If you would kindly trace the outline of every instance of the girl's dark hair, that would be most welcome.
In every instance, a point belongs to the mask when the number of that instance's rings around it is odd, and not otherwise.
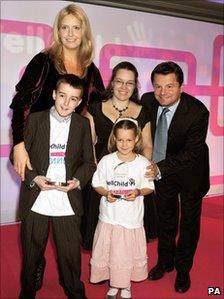
[[[132,96],[131,95],[130,100],[134,102],[139,103],[139,95],[138,84],[139,86],[138,79],[138,72],[135,66],[131,63],[127,61],[122,61],[124,62],[121,62],[114,67],[112,71],[112,75],[110,79],[109,83],[103,94],[104,101],[106,101],[111,98],[112,98],[113,94],[113,82],[116,76],[118,71],[122,69],[129,70],[127,71],[131,71],[134,73],[135,81],[135,88],[134,88]]]
[[[165,75],[174,73],[176,77],[176,79],[180,85],[180,87],[183,83],[184,79],[184,75],[182,70],[180,66],[172,61],[167,61],[159,64],[155,67],[151,74],[151,78],[152,86],[154,82],[154,78],[156,74],[160,74]]]
[[[141,129],[131,120],[123,119],[125,120],[120,120],[114,124],[111,133],[109,137],[108,144],[108,151],[111,153],[117,151],[116,140],[117,130],[120,129],[133,130],[134,133],[137,138],[138,136],[138,140],[136,144],[135,143],[134,152],[137,153],[141,153],[142,151],[142,138]]]

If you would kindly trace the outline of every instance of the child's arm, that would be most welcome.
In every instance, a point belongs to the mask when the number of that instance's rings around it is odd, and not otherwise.
[[[136,197],[141,196],[145,196],[153,192],[153,190],[148,188],[144,188],[140,189],[135,189],[131,190],[128,194],[125,195],[125,199],[128,201],[134,201]]]
[[[37,129],[39,118],[38,118],[36,113],[34,114],[30,114],[28,117],[27,122],[25,127],[24,136],[24,140],[26,151],[29,153],[34,140]],[[25,174],[24,183],[29,187],[33,188],[35,185],[34,179],[39,175],[34,166],[31,171],[27,166],[25,169]]]
[[[25,167],[25,177],[24,182],[28,188],[32,189],[32,188],[44,191],[46,190],[50,190],[54,189],[54,186],[47,185],[47,181],[49,181],[49,179],[42,175],[39,175],[38,171],[37,171],[34,166],[31,170],[27,167]],[[35,135],[37,130],[39,119],[39,114],[35,113],[28,116],[28,119],[25,127],[24,136],[25,147],[28,153],[29,153],[33,143],[33,141],[36,137]]]
[[[24,143],[26,151],[29,152],[29,150],[32,144],[34,135],[36,131],[35,127],[36,125],[35,116],[31,114],[28,118],[27,121],[24,132]],[[31,168],[31,169],[26,166],[25,165],[24,171],[24,175],[23,173],[22,180],[27,186],[27,187],[31,188],[35,185],[34,180],[34,178],[39,174],[34,170],[36,169]],[[11,162],[15,167],[14,162],[15,164],[14,157],[13,149],[10,154],[10,160]]]
[[[117,197],[111,192],[113,191],[108,190],[107,179],[107,170],[110,166],[108,158],[111,155],[106,155],[100,160],[97,166],[97,169],[94,174],[92,180],[92,185],[96,192],[103,196],[107,198],[107,201],[111,203],[116,201]]]

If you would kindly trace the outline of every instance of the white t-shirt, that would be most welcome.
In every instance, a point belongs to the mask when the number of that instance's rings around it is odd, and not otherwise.
[[[66,119],[63,121],[58,121],[55,117],[50,114],[50,137],[49,160],[49,165],[46,177],[52,181],[61,182],[66,182],[65,156],[67,145],[68,136],[69,132],[71,119]],[[33,211],[40,214],[50,216],[64,216],[75,215],[67,195],[67,193],[61,191],[55,190],[47,190],[45,191],[41,191],[33,205],[31,209]]]
[[[154,183],[145,178],[144,175],[146,171],[146,167],[151,163],[146,158],[140,155],[136,155],[135,159],[130,162],[122,162],[118,157],[116,152],[111,154],[110,154],[103,157],[98,164],[97,169],[93,176],[92,183],[92,187],[102,187],[115,193],[120,195],[128,193],[131,190],[136,189],[148,188],[154,191]],[[118,199],[113,203],[108,202],[106,197],[102,196],[101,198],[99,219],[104,222],[112,224],[118,224],[127,228],[138,228],[143,226],[143,219],[144,211],[143,196],[139,196],[133,201],[129,201],[122,199]]]

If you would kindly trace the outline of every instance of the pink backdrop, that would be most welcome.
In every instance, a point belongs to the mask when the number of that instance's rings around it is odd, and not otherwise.
[[[211,188],[207,196],[212,196],[223,193],[223,68],[223,49],[224,41],[222,33],[222,26],[214,24],[177,18],[92,5],[80,4],[89,16],[96,45],[95,63],[99,66],[105,85],[109,80],[113,66],[122,60],[129,60],[135,64],[140,74],[141,94],[152,89],[150,82],[150,73],[156,64],[164,60],[173,60],[180,64],[185,74],[185,90],[198,98],[210,109],[210,121],[207,141],[210,149],[211,173]],[[1,28],[1,132],[1,218],[1,223],[12,222],[16,220],[16,215],[18,199],[19,181],[8,161],[11,139],[10,125],[11,113],[9,107],[14,91],[14,87],[17,82],[22,71],[31,58],[49,44],[53,21],[57,12],[69,2],[63,1],[2,1],[1,6],[2,11]]]

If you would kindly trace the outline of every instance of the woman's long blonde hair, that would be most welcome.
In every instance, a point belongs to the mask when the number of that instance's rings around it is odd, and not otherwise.
[[[74,4],[70,4],[62,9],[58,14],[55,20],[53,27],[53,34],[52,38],[53,40],[50,46],[47,51],[52,59],[57,70],[61,74],[65,74],[66,70],[63,62],[62,51],[62,44],[59,36],[59,32],[63,18],[68,15],[72,15],[78,19],[81,23],[82,33],[82,40],[79,51],[78,60],[79,58],[79,63],[84,72],[88,66],[92,63],[93,59],[93,42],[91,30],[90,25],[88,18],[86,14],[82,8]]]

